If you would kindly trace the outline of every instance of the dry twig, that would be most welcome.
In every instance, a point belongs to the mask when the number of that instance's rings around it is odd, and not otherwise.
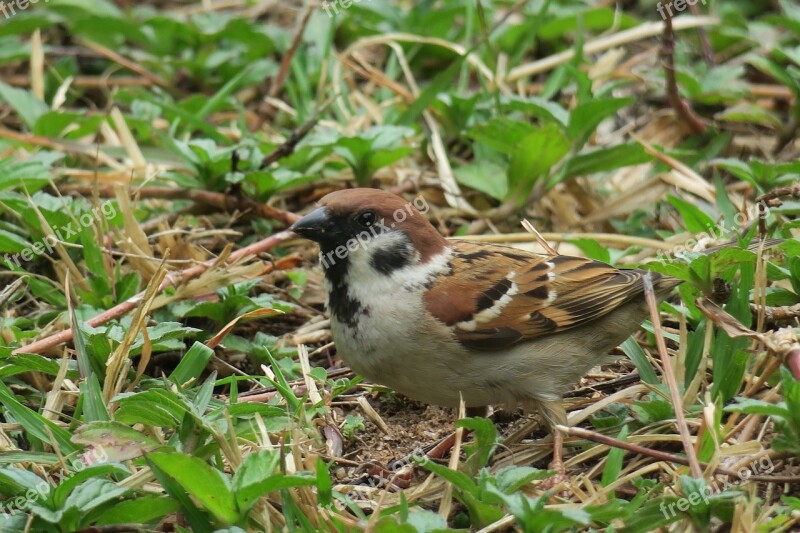
[[[640,445],[623,441],[594,431],[576,427],[557,426],[558,429],[568,435],[583,438],[609,446],[622,449],[630,452],[652,457],[658,460],[689,466],[690,460],[686,458],[658,450],[651,449]],[[754,474],[749,476],[747,480],[777,483],[800,483],[800,476],[767,476]],[[738,473],[722,467],[715,467],[713,473],[733,477],[741,477]],[[705,463],[698,463],[698,467],[707,469],[709,465]]]
[[[667,96],[669,101],[679,118],[683,120],[695,133],[705,133],[706,127],[702,120],[696,116],[687,102],[680,97],[676,79],[674,62],[675,40],[672,17],[671,2],[667,5],[664,28],[662,50],[662,56],[666,79],[667,87]]]
[[[293,234],[287,231],[283,231],[230,254],[226,262],[230,264],[239,260],[262,253],[290,238]],[[73,339],[72,329],[67,329],[60,332],[13,350],[13,355],[25,353],[44,353]],[[86,321],[89,326],[97,327],[122,316],[134,309],[142,302],[145,292],[143,291],[123,302]],[[210,267],[216,264],[217,260],[213,259],[181,271],[170,272],[159,286],[156,293],[161,293],[166,289],[180,283],[184,283],[200,275]]]
[[[676,421],[684,448],[686,454],[688,458],[690,467],[693,477],[702,478],[702,471],[693,446],[683,410],[682,397],[679,393],[676,380],[669,357],[659,319],[658,307],[653,288],[651,278],[648,274],[644,279],[645,294],[652,321],[663,373],[666,380],[676,417]]]
[[[758,340],[765,346],[770,353],[776,357],[788,367],[796,379],[800,380],[800,343],[793,328],[785,328],[775,331],[760,333],[755,332],[746,327],[734,317],[726,312],[708,298],[703,297],[696,300],[697,307],[717,326],[721,328],[732,338],[744,337]]]

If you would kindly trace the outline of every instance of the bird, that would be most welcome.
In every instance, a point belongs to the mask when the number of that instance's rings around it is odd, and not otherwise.
[[[648,314],[644,293],[645,277],[650,276],[656,297],[662,300],[682,280],[640,269],[620,269],[592,259],[554,254],[540,254],[502,245],[444,238],[419,209],[423,205],[379,189],[357,188],[330,192],[319,201],[319,206],[290,227],[295,234],[319,243],[332,334],[339,357],[356,373],[420,402],[457,408],[462,400],[471,412],[485,411],[490,406],[538,408],[553,438],[554,452],[550,466],[563,476],[563,436],[556,426],[568,426],[562,395],[592,368],[608,360],[608,353],[636,331]]]

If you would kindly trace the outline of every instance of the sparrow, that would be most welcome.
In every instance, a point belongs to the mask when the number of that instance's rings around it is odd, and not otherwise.
[[[292,232],[319,243],[332,333],[339,357],[356,373],[423,403],[456,407],[463,401],[473,413],[491,406],[538,408],[555,441],[552,466],[562,474],[563,436],[554,428],[568,425],[562,395],[591,369],[609,358],[606,354],[635,332],[649,312],[644,297],[644,278],[650,275],[657,299],[665,297],[681,280],[638,269],[619,269],[595,260],[564,255],[544,255],[495,244],[445,239],[416,207],[394,194],[375,189],[350,189],[330,193],[319,201],[319,207],[291,226]]]

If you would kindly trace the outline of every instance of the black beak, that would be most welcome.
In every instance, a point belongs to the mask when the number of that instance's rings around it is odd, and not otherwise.
[[[298,221],[293,224],[289,229],[295,233],[308,239],[319,242],[324,239],[331,229],[331,220],[326,207],[320,207],[308,214]]]

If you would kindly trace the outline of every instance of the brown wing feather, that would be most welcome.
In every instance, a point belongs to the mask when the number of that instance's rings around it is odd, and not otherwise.
[[[592,321],[612,311],[643,292],[643,270],[620,270],[600,262],[577,257],[539,255],[500,245],[477,244],[467,241],[451,241],[453,252],[450,268],[463,274],[440,279],[429,288],[425,303],[427,308],[437,319],[453,328],[456,336],[463,345],[479,349],[503,349],[519,342],[570,329]]]

